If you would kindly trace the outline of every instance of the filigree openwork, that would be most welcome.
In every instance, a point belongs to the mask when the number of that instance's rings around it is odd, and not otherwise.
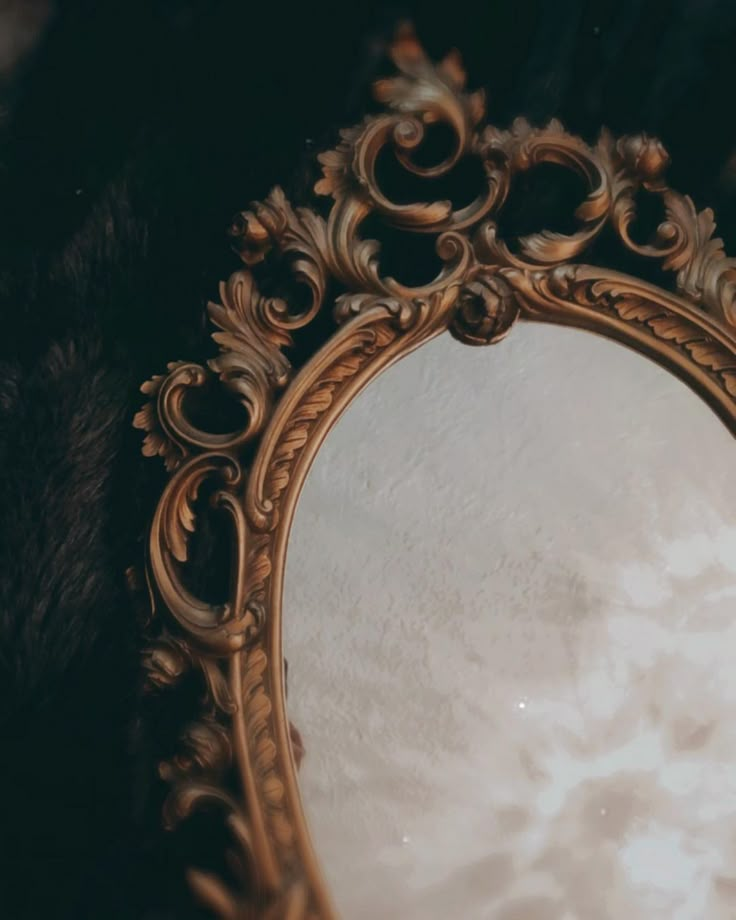
[[[332,200],[326,218],[307,208],[293,208],[279,188],[235,218],[231,233],[245,266],[220,287],[220,302],[208,307],[219,352],[206,366],[179,361],[141,387],[149,400],[134,421],[145,433],[143,454],[160,456],[171,474],[150,527],[147,562],[154,616],[144,664],[151,688],[169,687],[194,668],[207,688],[200,711],[182,736],[179,753],[160,767],[172,787],[163,818],[172,827],[199,808],[218,809],[232,836],[236,884],[192,868],[189,881],[200,900],[221,918],[326,918],[334,915],[309,839],[299,799],[295,768],[302,746],[286,717],[281,632],[281,596],[287,538],[299,490],[323,438],[355,395],[384,368],[445,330],[472,346],[498,342],[519,319],[572,325],[608,335],[651,357],[689,383],[736,431],[736,261],[726,257],[710,210],[697,211],[691,199],[668,188],[664,177],[669,158],[659,141],[643,135],[614,139],[604,130],[594,147],[567,133],[556,120],[538,128],[519,118],[508,131],[484,124],[484,94],[465,92],[465,73],[455,52],[433,67],[409,28],[401,30],[390,52],[399,74],[376,83],[375,94],[386,110],[341,133],[338,147],[319,156],[323,174],[314,191]],[[498,223],[516,176],[544,162],[574,171],[587,191],[574,216],[578,228],[568,234],[546,231],[504,240]],[[228,601],[216,605],[193,595],[185,580],[198,499],[206,485],[210,501],[229,521],[234,553]],[[456,210],[449,201],[393,202],[382,190],[377,163],[387,149],[413,176],[429,180],[445,176],[467,155],[482,163],[482,187],[470,204]],[[442,268],[432,282],[412,288],[382,273],[380,242],[360,235],[369,215],[408,233],[433,234]],[[657,263],[672,278],[672,290],[584,262],[605,227],[611,228],[624,249]],[[245,422],[234,431],[213,433],[198,427],[187,412],[190,392],[218,380],[226,393],[243,405]],[[331,311],[331,330],[298,369],[286,357],[300,330]],[[658,196],[665,214],[651,242],[637,243],[632,234],[640,194]],[[429,128],[439,122],[451,131],[455,144],[443,161],[428,167],[415,161]],[[306,297],[266,296],[258,279],[270,264],[291,275]]]

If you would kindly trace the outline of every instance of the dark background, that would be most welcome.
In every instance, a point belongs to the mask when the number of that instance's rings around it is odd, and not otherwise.
[[[141,460],[139,435],[129,425],[140,400],[138,384],[174,358],[200,358],[209,352],[204,305],[238,263],[225,236],[232,214],[280,183],[298,200],[312,179],[315,152],[335,142],[337,127],[360,119],[371,79],[383,67],[385,42],[399,18],[411,17],[426,48],[436,59],[455,45],[463,52],[472,85],[487,87],[489,120],[504,126],[520,113],[538,122],[555,116],[590,140],[605,122],[616,134],[644,129],[659,135],[672,155],[671,184],[715,209],[728,249],[736,249],[736,132],[733,119],[736,4],[727,0],[514,0],[386,5],[205,2],[26,2],[0,3],[0,803],[0,914],[5,918],[123,918],[188,916],[181,881],[183,843],[156,833],[161,791],[152,777],[163,716],[143,707],[137,693],[140,629],[125,587],[124,570],[142,556],[141,536],[162,482],[159,464]]]

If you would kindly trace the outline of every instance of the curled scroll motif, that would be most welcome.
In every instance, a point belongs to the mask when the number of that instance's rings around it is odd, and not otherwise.
[[[470,94],[463,93],[466,77],[458,53],[453,51],[435,68],[419,44],[410,28],[404,27],[389,52],[399,72],[398,76],[377,81],[374,87],[374,96],[390,110],[388,114],[366,118],[361,125],[341,131],[341,142],[336,149],[318,155],[325,176],[315,185],[316,194],[331,195],[339,202],[354,197],[365,198],[375,210],[396,226],[418,231],[435,231],[461,228],[476,220],[491,207],[494,197],[492,184],[472,205],[454,214],[450,201],[442,201],[401,205],[390,201],[382,192],[376,174],[378,156],[387,145],[392,145],[398,161],[411,173],[426,178],[436,178],[446,174],[471,147],[475,130],[485,113],[484,93],[480,91]],[[454,150],[441,162],[427,168],[413,162],[412,155],[425,138],[425,126],[440,122],[450,127],[455,141]]]
[[[263,260],[269,251],[277,251],[288,260],[294,278],[309,290],[309,305],[300,312],[292,313],[284,298],[263,296],[250,270],[235,272],[220,288],[220,303],[209,303],[209,316],[216,329],[212,336],[221,353],[209,361],[207,367],[181,361],[168,364],[168,374],[154,377],[142,385],[141,391],[151,399],[135,416],[134,425],[147,432],[143,450],[147,456],[162,455],[168,470],[176,469],[189,455],[208,450],[237,450],[256,437],[266,423],[276,394],[287,385],[291,376],[291,366],[282,349],[292,344],[292,333],[311,322],[322,305],[328,280],[324,258],[326,227],[318,216],[304,209],[293,210],[280,188],[276,188],[265,202],[254,206],[256,212],[245,212],[236,219],[238,247],[247,265]],[[246,411],[246,423],[239,429],[226,433],[206,432],[190,421],[186,411],[186,395],[189,388],[204,386],[214,374],[218,375],[226,390],[237,398]]]
[[[335,915],[312,853],[294,775],[303,745],[286,717],[280,605],[286,543],[298,492],[324,436],[356,394],[386,367],[444,330],[468,345],[489,345],[503,338],[518,319],[560,323],[598,331],[637,348],[691,383],[736,432],[736,261],[725,256],[712,213],[666,186],[667,153],[658,141],[643,134],[615,139],[604,130],[595,146],[568,134],[557,120],[540,127],[518,118],[507,130],[485,124],[484,94],[465,92],[466,77],[456,51],[434,66],[406,26],[390,50],[398,75],[378,81],[374,94],[385,110],[342,132],[337,147],[318,156],[323,172],[314,190],[330,213],[292,206],[280,188],[235,216],[229,236],[244,265],[221,285],[219,303],[208,306],[217,353],[204,365],[178,361],[141,386],[148,400],[133,422],[144,431],[143,454],[161,457],[170,475],[154,515],[148,539],[148,571],[151,590],[150,643],[142,659],[148,687],[162,693],[188,674],[202,678],[201,706],[182,733],[177,751],[161,765],[161,774],[172,786],[163,817],[171,828],[199,809],[219,815],[233,841],[228,874],[190,870],[192,892],[218,917],[328,920]],[[569,234],[545,229],[517,239],[503,239],[500,219],[518,175],[547,162],[575,173],[586,189]],[[224,521],[231,539],[231,578],[225,602],[212,603],[194,595],[187,582],[192,540],[205,497]],[[432,180],[448,175],[465,156],[481,162],[480,189],[464,208],[430,198],[407,204],[392,201],[381,186],[379,166],[387,150],[413,178]],[[385,275],[379,239],[364,239],[360,232],[371,215],[400,232],[432,235],[442,268],[430,283],[411,287]],[[624,249],[658,262],[672,277],[676,295],[615,271],[585,265],[585,255],[607,227]],[[189,399],[194,389],[211,388],[238,402],[244,413],[244,423],[227,432],[209,432],[193,421]],[[644,194],[661,199],[664,218],[649,241],[636,240],[637,203]],[[327,330],[301,366],[293,368],[287,353],[302,329],[327,310],[313,329]],[[453,135],[449,154],[433,165],[422,165],[421,149],[438,123]]]
[[[495,221],[480,228],[477,238],[481,258],[484,262],[522,265],[529,264],[558,264],[576,257],[597,237],[607,220],[612,205],[612,191],[606,166],[585,143],[576,137],[566,134],[560,122],[553,120],[544,128],[534,128],[526,119],[518,118],[507,132],[489,126],[485,128],[478,140],[478,147],[485,159],[497,164],[496,182],[503,195],[499,194],[497,213],[509,192],[514,175],[544,163],[551,163],[567,168],[581,177],[588,190],[587,197],[574,214],[581,226],[578,232],[568,235],[546,230],[515,240],[521,254],[516,258],[506,242],[497,238]]]

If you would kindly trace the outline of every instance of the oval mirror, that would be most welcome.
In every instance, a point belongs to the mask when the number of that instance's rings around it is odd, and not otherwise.
[[[626,350],[578,331],[522,326],[493,351],[465,349],[448,336],[440,337],[386,372],[355,400],[320,450],[304,487],[290,538],[284,597],[284,649],[289,664],[290,716],[301,729],[306,748],[299,781],[312,835],[340,916],[347,918],[492,918],[496,920],[561,920],[566,917],[732,917],[736,905],[733,835],[736,782],[726,765],[736,760],[736,734],[730,714],[736,695],[733,671],[736,532],[727,509],[736,504],[736,482],[730,471],[731,434],[680,381]]]

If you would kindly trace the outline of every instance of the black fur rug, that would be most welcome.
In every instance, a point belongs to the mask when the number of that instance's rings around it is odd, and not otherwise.
[[[729,0],[503,0],[370,8],[350,3],[327,5],[196,1],[18,2],[0,6],[0,205],[0,915],[4,918],[154,918],[195,916],[182,885],[183,846],[157,831],[161,791],[154,775],[162,717],[142,704],[138,688],[140,626],[126,587],[125,570],[142,558],[142,536],[163,480],[159,464],[143,460],[131,419],[140,402],[139,383],[176,358],[201,358],[210,350],[203,306],[237,264],[225,237],[231,214],[280,183],[295,200],[303,197],[314,175],[313,153],[333,142],[338,126],[358,121],[394,22],[409,15],[428,50],[437,57],[455,45],[462,51],[473,85],[487,87],[490,119],[502,125],[519,113],[539,122],[557,115],[570,129],[592,139],[603,122],[617,133],[645,129],[660,135],[673,157],[672,184],[715,210],[728,247],[736,251],[736,129],[733,112],[736,5]]]

